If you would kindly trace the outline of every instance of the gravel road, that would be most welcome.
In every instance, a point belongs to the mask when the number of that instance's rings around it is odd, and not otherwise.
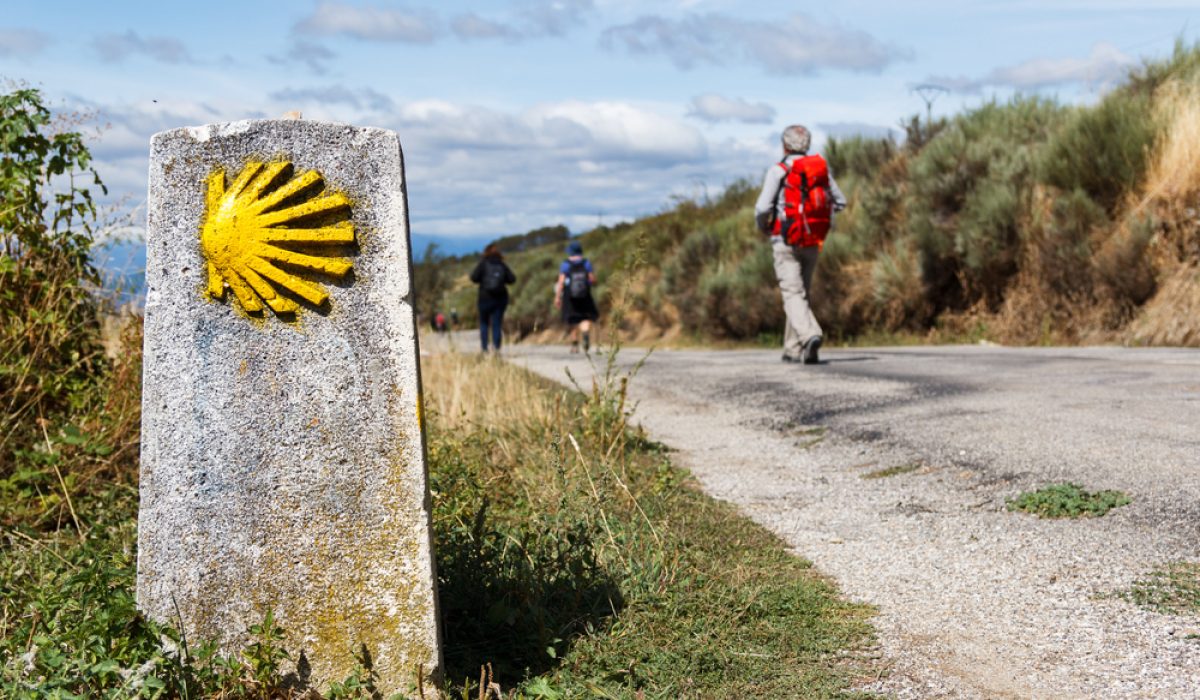
[[[825,350],[820,366],[785,365],[775,351],[655,351],[630,383],[638,420],[652,436],[677,450],[676,462],[692,471],[709,494],[736,504],[745,514],[772,530],[838,582],[847,596],[874,605],[885,674],[863,689],[898,698],[1200,698],[1200,618],[1159,614],[1138,608],[1116,595],[1162,562],[1200,560],[1200,350],[1083,348],[1021,349],[975,346]],[[1118,489],[1131,495],[1133,503],[1091,520],[1046,520],[1005,510],[1005,500],[1025,490],[1070,480],[1090,490]],[[568,366],[576,377],[589,377],[589,362],[558,347],[506,347],[508,359],[561,382]],[[626,348],[618,361],[626,369],[646,352]],[[909,469],[892,477],[862,478],[890,466]]]

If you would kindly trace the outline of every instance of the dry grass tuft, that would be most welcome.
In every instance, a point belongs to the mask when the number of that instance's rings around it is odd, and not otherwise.
[[[1144,197],[1141,206],[1154,202],[1173,201],[1182,201],[1200,193],[1200,84],[1172,80],[1161,87],[1156,102],[1156,109],[1165,126],[1162,139],[1148,173]]]
[[[1192,266],[1181,266],[1162,283],[1158,294],[1147,303],[1139,317],[1132,324],[1129,334],[1130,342],[1140,345],[1153,345],[1200,346],[1200,327],[1197,322],[1200,317],[1200,270]]]
[[[551,420],[558,408],[555,396],[558,392],[529,392],[529,375],[516,367],[487,356],[474,356],[452,352],[425,357],[422,361],[423,383],[434,390],[425,392],[427,408],[437,414],[440,426],[449,431],[457,431],[480,425],[503,426],[538,424]]]

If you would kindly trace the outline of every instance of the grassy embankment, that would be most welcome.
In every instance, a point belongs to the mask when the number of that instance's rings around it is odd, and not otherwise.
[[[629,429],[620,378],[596,387],[586,396],[550,386],[506,365],[446,355],[426,366],[435,534],[451,696],[476,697],[480,667],[486,664],[511,697],[782,697],[839,695],[867,667],[860,652],[871,641],[864,608],[840,601],[832,587],[773,536],[695,490],[659,447]],[[134,604],[141,350],[141,320],[130,317],[112,355],[105,355],[89,254],[95,212],[88,192],[75,186],[58,198],[50,184],[62,173],[90,174],[88,153],[77,133],[56,133],[36,91],[0,95],[3,200],[13,205],[0,212],[0,696],[63,698],[300,698],[285,672],[290,654],[269,616],[250,630],[257,641],[230,657],[139,615]],[[364,667],[346,679],[328,679],[327,698],[373,697],[370,670]]]
[[[571,697],[715,697],[822,697],[841,694],[850,679],[867,668],[858,652],[869,639],[865,609],[838,601],[834,589],[775,537],[699,491],[658,446],[628,428],[622,380],[612,377],[579,396],[506,364],[457,355],[434,356],[426,366],[435,413],[431,422],[433,483],[439,508],[439,566],[447,631],[447,665],[455,678],[488,661],[509,681],[531,674],[524,691]]]
[[[1200,346],[1200,49],[1179,45],[1171,58],[1141,67],[1093,106],[1069,107],[1043,98],[1025,97],[989,103],[935,123],[909,121],[905,143],[857,138],[832,141],[825,152],[850,204],[827,243],[815,281],[814,306],[829,336],[843,342],[990,340],[1015,344],[1111,342]],[[783,321],[768,248],[753,226],[751,213],[758,179],[734,184],[714,200],[680,202],[665,212],[629,224],[585,232],[580,240],[601,271],[601,304],[613,305],[609,274],[637,270],[622,304],[630,309],[620,323],[624,338],[681,342],[774,341]],[[563,245],[557,241],[508,256],[519,278],[508,319],[515,334],[526,335],[555,326],[550,291]],[[474,290],[464,275],[474,260],[446,260],[425,300],[473,313]]]

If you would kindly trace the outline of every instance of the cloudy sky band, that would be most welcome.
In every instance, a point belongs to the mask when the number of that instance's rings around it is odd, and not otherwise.
[[[751,7],[728,0],[521,0],[487,6],[456,0],[433,4],[347,0],[251,5],[224,0],[157,13],[119,3],[105,10],[92,3],[48,0],[42,7],[19,5],[0,20],[0,76],[41,86],[60,107],[93,107],[111,126],[96,144],[98,168],[115,195],[144,200],[146,144],[152,132],[177,126],[243,118],[274,117],[296,108],[308,117],[396,128],[404,143],[415,232],[449,238],[517,232],[562,221],[576,230],[657,211],[677,196],[702,196],[744,176],[756,180],[777,155],[778,131],[789,122],[807,122],[822,137],[895,133],[900,120],[925,109],[910,88],[933,81],[955,91],[934,104],[936,114],[1025,91],[1069,101],[1093,101],[1147,57],[1162,56],[1186,29],[1187,6],[1170,2],[1106,2],[1090,11],[1073,2],[1011,3],[919,0],[904,7],[864,0],[795,12],[794,3],[764,0]],[[461,190],[478,193],[478,205],[463,211]],[[221,14],[239,17],[235,26],[217,21]]]

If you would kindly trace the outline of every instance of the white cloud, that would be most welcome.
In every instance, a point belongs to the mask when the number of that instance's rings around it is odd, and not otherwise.
[[[133,55],[143,55],[162,63],[173,64],[194,63],[195,59],[191,56],[186,47],[180,40],[169,37],[143,37],[130,29],[124,34],[109,34],[98,36],[92,41],[92,46],[103,61],[110,62],[119,62]]]
[[[1114,84],[1126,77],[1138,61],[1111,44],[1101,42],[1094,45],[1087,57],[1039,58],[1028,60],[1012,66],[996,68],[981,78],[938,76],[930,77],[924,82],[941,86],[953,91],[968,94],[978,94],[988,87],[1010,88],[1017,90],[1036,90],[1075,84],[1090,86],[1106,86]]]
[[[689,107],[688,115],[712,123],[731,121],[749,123],[770,124],[776,115],[775,109],[765,103],[750,103],[740,98],[730,98],[711,93],[693,97]]]
[[[695,127],[645,107],[626,103],[570,101],[546,104],[514,113],[433,100],[401,104],[385,125],[398,131],[404,146],[414,229],[417,234],[461,237],[520,232],[562,221],[576,231],[596,225],[598,213],[608,223],[660,210],[673,192],[692,189],[697,182],[707,182],[714,188],[755,172],[771,155],[764,149],[747,149],[732,143],[709,144]]]
[[[705,156],[706,144],[701,134],[694,128],[677,120],[619,102],[591,102],[570,101],[540,106],[530,111],[529,118],[542,125],[561,128],[576,125],[583,128],[589,136],[587,146],[597,154],[609,158],[629,158],[640,160],[683,162],[701,159]]]
[[[388,9],[365,5],[361,7],[333,1],[320,2],[311,15],[297,23],[296,30],[305,33],[330,36],[341,35],[372,41],[415,43],[431,43],[439,33],[437,19],[433,14],[425,10],[414,10]]]
[[[1034,89],[1071,83],[1094,84],[1108,84],[1125,77],[1131,67],[1137,62],[1110,43],[1095,44],[1087,58],[1035,59],[1010,67],[993,70],[985,80],[989,84],[1010,86],[1020,89]]]
[[[110,190],[109,202],[125,198],[129,208],[146,200],[149,142],[153,133],[182,126],[277,115],[303,97],[318,104],[304,106],[304,115],[393,128],[403,144],[413,234],[467,238],[520,232],[563,221],[575,231],[663,210],[673,194],[691,197],[706,191],[713,194],[738,177],[757,176],[774,155],[768,143],[709,142],[696,127],[669,113],[672,105],[651,106],[617,102],[570,101],[542,104],[526,110],[506,111],[434,99],[398,103],[391,109],[369,112],[370,89],[338,85],[281,91],[248,111],[244,104],[190,101],[126,104],[76,104],[100,111],[100,118],[112,125],[98,141],[90,142],[97,170]]]
[[[681,69],[691,69],[703,64],[724,65],[738,59],[756,64],[773,74],[813,74],[825,69],[842,69],[858,71],[877,72],[894,62],[911,57],[911,51],[885,44],[864,31],[823,23],[805,15],[797,14],[781,22],[751,21],[716,13],[688,15],[678,20],[655,16],[643,16],[628,24],[611,27],[602,34],[601,45],[611,48],[621,48],[633,54],[665,54]]]
[[[520,12],[521,16],[531,27],[530,34],[537,35],[561,36],[574,26],[582,23],[585,17],[594,7],[592,0],[540,0],[526,4]]]
[[[454,18],[451,23],[451,28],[455,35],[462,39],[518,39],[521,34],[517,29],[509,25],[489,20],[472,13],[468,13]]]
[[[307,88],[286,88],[270,93],[271,98],[282,103],[290,103],[298,106],[310,104],[326,105],[333,104],[344,104],[356,109],[379,111],[392,109],[395,105],[391,98],[370,88],[353,89],[341,84],[334,84],[323,87]]]
[[[278,65],[293,63],[298,63],[304,65],[315,75],[325,75],[329,72],[328,64],[338,56],[333,51],[322,45],[312,41],[294,38],[282,54],[267,56],[268,60]]]
[[[33,29],[23,28],[0,28],[0,57],[21,56],[27,56],[39,53],[52,41],[47,34]]]
[[[513,41],[550,36],[562,36],[571,29],[583,23],[587,16],[594,8],[593,0],[539,0],[522,5],[509,21],[501,21],[485,18],[473,12],[457,16],[451,21],[451,28],[455,35],[464,40],[483,39],[502,39]]]

